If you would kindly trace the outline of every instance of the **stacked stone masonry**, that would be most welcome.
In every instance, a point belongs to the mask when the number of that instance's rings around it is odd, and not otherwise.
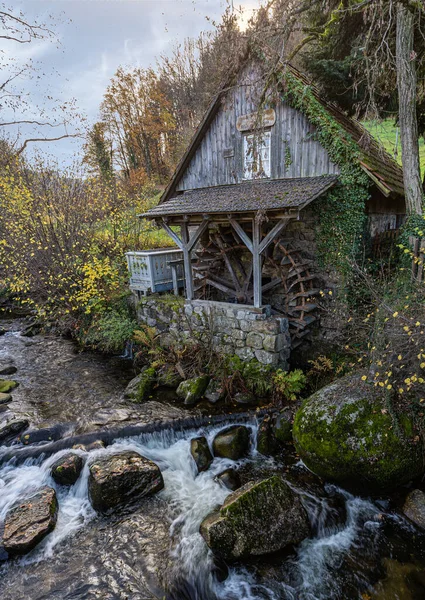
[[[290,338],[287,319],[270,315],[270,307],[266,306],[259,309],[250,306],[200,300],[190,302],[162,296],[151,296],[138,301],[138,320],[167,334],[176,341],[180,340],[200,340],[212,342],[215,349],[225,355],[238,355],[244,362],[255,358],[261,363],[287,369],[290,352]]]

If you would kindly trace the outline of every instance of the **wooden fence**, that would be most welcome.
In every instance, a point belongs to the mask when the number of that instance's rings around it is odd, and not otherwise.
[[[414,237],[410,237],[409,240],[411,248],[413,253],[412,264],[412,280],[422,283],[425,281],[424,265],[425,261],[425,239],[422,239]]]

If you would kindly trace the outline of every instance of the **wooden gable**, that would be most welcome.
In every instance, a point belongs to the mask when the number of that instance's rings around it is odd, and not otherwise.
[[[244,69],[236,85],[223,94],[207,127],[200,133],[197,145],[185,168],[174,182],[176,192],[194,189],[240,183],[244,181],[244,136],[249,134],[250,123],[254,123],[260,101],[262,82],[252,64]],[[330,159],[328,153],[315,138],[315,129],[303,114],[280,101],[271,111],[267,111],[263,119],[264,131],[270,131],[270,179],[309,177],[339,173],[339,169]]]

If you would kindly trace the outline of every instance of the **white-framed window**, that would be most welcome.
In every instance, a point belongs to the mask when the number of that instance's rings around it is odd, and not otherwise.
[[[271,131],[262,131],[264,132],[248,133],[244,134],[243,139],[243,157],[244,163],[243,165],[244,179],[249,180],[270,177],[270,157],[271,135]]]

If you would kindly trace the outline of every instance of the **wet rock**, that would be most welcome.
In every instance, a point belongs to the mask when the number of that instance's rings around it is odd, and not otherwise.
[[[134,498],[138,498],[155,493],[163,488],[164,484],[161,472],[158,466],[148,459],[133,451],[126,451],[117,454],[100,458],[92,463],[89,468],[89,495],[94,509],[101,512],[105,512]]]
[[[11,380],[0,379],[0,392],[3,393],[7,393],[11,391],[17,387],[19,385],[17,381]]]
[[[86,445],[85,446],[85,450],[88,452],[95,450],[101,449],[106,447],[105,443],[101,440],[96,440]]]
[[[45,442],[56,441],[64,437],[65,433],[68,431],[69,427],[64,425],[56,425],[49,428],[45,428],[33,430],[27,432],[23,435],[20,436],[20,440],[24,445],[28,445],[41,442]]]
[[[425,529],[425,493],[417,489],[413,489],[408,495],[405,501],[403,508],[403,513],[413,522],[420,528]]]
[[[250,482],[229,496],[219,511],[210,515],[201,523],[200,530],[202,536],[212,551],[226,560],[234,560],[267,554],[280,550],[290,545],[298,544],[309,535],[310,531],[308,516],[299,499],[280,476],[276,476],[257,482]]]
[[[396,415],[387,410],[387,401],[380,389],[362,380],[360,375],[349,375],[321,389],[306,400],[296,414],[293,429],[293,436],[297,452],[309,469],[326,480],[333,480],[346,487],[362,486],[368,490],[379,491],[394,488],[415,478],[423,473],[423,450],[422,445],[415,436],[414,423],[407,414]]]
[[[206,438],[202,436],[203,437],[192,438],[190,448],[191,454],[197,466],[199,472],[207,470],[213,461],[213,458],[208,445]]]
[[[210,403],[214,404],[224,399],[225,397],[225,391],[222,385],[217,380],[211,379],[208,385],[204,395],[205,397]]]
[[[124,397],[139,402],[144,402],[150,397],[156,383],[156,372],[154,368],[150,367],[145,367],[140,374],[131,380],[124,391]]]
[[[288,409],[284,409],[276,415],[273,428],[275,437],[279,442],[284,443],[290,443],[293,441],[292,437],[293,419],[293,415],[292,411]]]
[[[6,404],[10,402],[11,402],[12,398],[11,394],[7,393],[0,392],[0,405]]]
[[[17,367],[14,365],[10,364],[8,365],[0,364],[0,375],[11,375],[17,372]]]
[[[6,516],[3,540],[4,549],[10,554],[26,554],[31,550],[49,533],[55,528],[57,517],[58,507],[55,490],[46,486],[41,488],[33,495],[25,499],[18,505],[12,507]]]
[[[14,420],[16,421],[11,421],[6,424],[0,428],[0,444],[10,441],[20,433],[29,427],[29,423],[27,420]]]
[[[24,337],[32,337],[40,333],[41,329],[41,325],[36,323],[31,323],[33,324],[30,324],[26,327],[20,332],[20,335]]]
[[[208,385],[210,378],[207,376],[202,376],[189,379],[181,382],[176,391],[177,396],[182,399],[186,405],[193,405],[199,401],[203,397]]]
[[[216,457],[228,458],[233,460],[237,460],[247,455],[249,450],[250,438],[249,430],[243,426],[231,426],[217,434],[213,442],[213,452]]]
[[[258,404],[258,402],[254,395],[248,392],[237,392],[233,398],[233,399],[237,404],[250,406]]]
[[[51,475],[56,483],[64,485],[73,485],[78,479],[81,473],[84,463],[83,458],[79,455],[75,453],[68,453],[57,460],[51,467]]]
[[[234,491],[241,487],[241,482],[240,477],[237,471],[233,468],[229,468],[224,471],[216,476],[214,479],[223,485],[228,489]]]
[[[257,450],[264,455],[273,455],[281,451],[285,444],[292,441],[292,416],[289,410],[285,409],[278,413],[265,415],[259,426],[257,434]]]
[[[0,327],[0,336],[2,336],[6,334],[7,330],[2,327]]]
[[[269,455],[273,455],[277,453],[279,449],[280,445],[276,438],[274,434],[274,427],[273,429],[274,421],[273,416],[269,415],[265,415],[260,424],[258,428],[257,435],[257,451],[266,456]]]

